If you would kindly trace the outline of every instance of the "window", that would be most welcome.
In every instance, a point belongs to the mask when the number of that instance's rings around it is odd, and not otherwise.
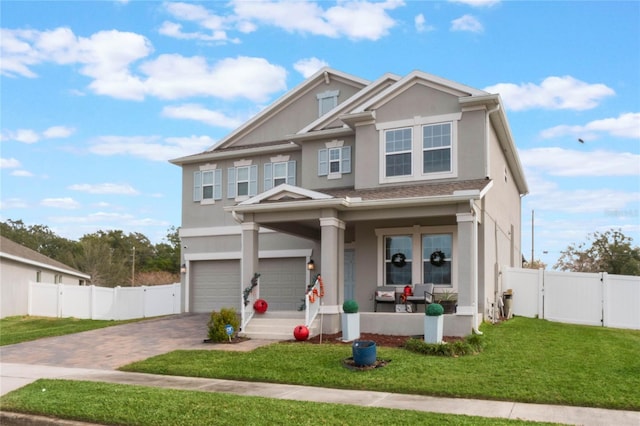
[[[211,170],[203,170],[194,172],[194,184],[193,201],[205,203],[207,201],[218,200],[222,198],[222,169],[213,169]]]
[[[385,264],[384,268],[385,274],[385,284],[388,285],[412,284],[412,237],[409,235],[385,236]]]
[[[318,105],[319,117],[322,116],[329,111],[337,106],[338,102],[339,89],[334,91],[326,91],[322,93],[316,95],[318,101]]]
[[[351,146],[342,146],[344,147],[339,147],[320,149],[318,155],[318,176],[328,176],[329,179],[336,178],[340,178],[342,174],[346,174],[351,173]]]
[[[41,282],[42,276],[40,275],[42,275],[41,271],[36,271],[36,282]]]
[[[284,183],[291,185],[296,185],[296,161],[284,161],[280,162],[264,163],[264,189],[265,191]]]
[[[412,128],[405,128],[403,129],[389,130],[385,132],[385,176],[389,177],[398,176],[408,176],[412,175]]]
[[[228,169],[228,191],[227,198],[237,198],[253,196],[257,194],[257,165],[248,165],[246,166],[240,166]]]
[[[427,173],[448,172],[452,170],[451,157],[451,123],[441,123],[443,124],[428,125],[423,127],[423,173]]]
[[[432,283],[438,285],[451,285],[452,281],[451,274],[451,263],[453,247],[453,238],[452,234],[427,234],[422,235],[423,269],[423,283]],[[436,264],[432,264],[431,259],[432,254],[442,252],[444,255],[444,262],[440,265]],[[437,260],[437,257],[433,257]]]

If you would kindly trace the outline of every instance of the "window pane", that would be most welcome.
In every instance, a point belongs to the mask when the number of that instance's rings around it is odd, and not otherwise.
[[[451,150],[447,148],[448,149],[429,150],[423,152],[423,173],[444,172],[451,171]]]
[[[385,284],[391,284],[404,285],[412,283],[412,240],[411,236],[391,236],[385,238]],[[392,263],[393,256],[399,253],[403,254],[406,262],[404,266],[397,266]]]
[[[429,283],[445,285],[451,285],[452,255],[452,243],[453,239],[452,234],[432,234],[430,235],[423,235],[422,241],[423,253],[423,279],[425,283]],[[431,254],[437,251],[442,251],[445,256],[445,260],[444,264],[440,266],[432,265],[430,261]]]
[[[411,175],[411,153],[406,153],[404,154],[395,154],[386,156],[386,176],[389,177],[394,176],[398,176]]]
[[[238,168],[237,169],[237,180],[239,181],[243,180],[248,181],[249,179],[249,168],[247,167],[240,167]]]
[[[333,161],[331,162],[330,163],[330,173],[339,173],[340,171],[340,162],[338,161]]]
[[[244,196],[248,195],[249,182],[238,182],[237,187],[237,196]]]
[[[287,173],[286,163],[276,163],[275,162],[273,171],[274,177],[286,177]]]
[[[331,161],[340,160],[340,149],[330,149],[329,154],[329,160]]]
[[[203,192],[203,199],[212,199],[213,197],[213,186],[211,185],[207,186],[203,186],[202,190]]]
[[[432,125],[423,127],[423,149],[443,147],[447,146],[451,146],[451,123],[444,123],[442,124]]]
[[[277,178],[275,179],[274,180],[274,186],[278,186],[278,185],[286,183],[286,178]]]
[[[412,132],[410,128],[404,129],[390,130],[385,133],[386,153],[400,152],[407,151],[411,151],[412,147]]]
[[[214,176],[213,171],[206,171],[202,173],[203,184],[206,185],[212,185],[214,180]]]

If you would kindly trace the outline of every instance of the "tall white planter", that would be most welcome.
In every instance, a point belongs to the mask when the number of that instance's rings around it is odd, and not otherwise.
[[[443,323],[444,315],[432,316],[425,315],[424,324],[424,341],[427,343],[442,343],[443,331]]]
[[[343,341],[352,341],[360,338],[360,317],[359,313],[342,313],[341,316],[342,338]]]

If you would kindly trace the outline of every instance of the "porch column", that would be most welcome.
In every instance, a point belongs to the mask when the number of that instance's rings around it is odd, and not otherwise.
[[[254,273],[258,272],[258,257],[259,253],[258,238],[259,225],[254,222],[245,222],[241,224],[242,234],[241,271],[241,279],[240,292],[249,285]]]
[[[320,218],[321,234],[321,274],[325,288],[325,296],[323,301],[325,313],[339,313],[338,305],[344,297],[343,293],[344,283],[343,271],[344,257],[344,237],[345,223],[334,217]]]
[[[477,298],[478,293],[477,266],[478,251],[477,242],[477,222],[474,214],[470,212],[457,214],[458,246],[457,273],[458,271],[458,302],[457,315],[472,316],[476,319],[478,307]]]

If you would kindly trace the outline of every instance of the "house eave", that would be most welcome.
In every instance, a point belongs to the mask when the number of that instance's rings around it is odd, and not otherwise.
[[[244,149],[240,147],[236,149],[217,151],[207,152],[171,160],[169,162],[179,166],[188,164],[199,163],[204,161],[217,160],[269,153],[274,153],[301,149],[301,146],[292,141],[286,141],[281,144],[261,146],[257,147],[249,145]]]
[[[287,138],[293,141],[300,141],[311,140],[319,138],[332,138],[337,137],[348,136],[353,134],[353,130],[348,127],[341,127],[339,128],[335,128],[311,132],[303,134],[297,134],[287,135]]]

